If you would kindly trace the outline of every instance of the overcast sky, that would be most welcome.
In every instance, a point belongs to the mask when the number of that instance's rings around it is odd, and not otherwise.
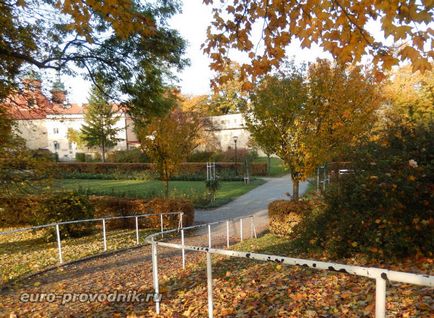
[[[191,65],[178,75],[180,80],[178,84],[184,94],[189,94],[193,95],[206,94],[210,91],[209,85],[212,74],[209,68],[209,58],[203,54],[200,48],[206,37],[206,30],[211,21],[211,8],[203,4],[203,0],[183,0],[183,10],[182,14],[176,16],[171,19],[170,23],[173,28],[178,30],[183,38],[188,41],[187,56],[190,59]],[[90,84],[81,79],[75,78],[64,78],[68,90],[70,102],[81,103],[86,102]],[[287,49],[287,56],[294,56],[296,61],[302,62],[303,61],[307,62],[315,60],[318,57],[323,57],[328,56],[317,47],[310,49],[301,49],[298,41],[294,41]],[[241,60],[241,56],[234,54],[235,59]]]

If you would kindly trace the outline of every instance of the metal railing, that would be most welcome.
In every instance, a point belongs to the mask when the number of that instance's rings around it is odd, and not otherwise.
[[[58,260],[59,264],[63,264],[62,242],[60,226],[62,225],[82,223],[93,222],[102,222],[102,239],[103,249],[105,253],[107,250],[106,222],[110,220],[127,219],[135,218],[135,231],[136,245],[140,245],[139,224],[139,219],[144,217],[159,216],[160,218],[160,233],[158,234],[164,235],[164,216],[173,215],[179,215],[178,229],[182,228],[183,220],[183,212],[168,212],[166,213],[152,213],[136,215],[120,216],[107,217],[88,219],[76,220],[53,223],[23,228],[0,232],[0,235],[8,235],[23,232],[46,228],[54,227],[56,233],[56,237],[58,254]]]
[[[230,241],[229,222],[234,222],[239,221],[239,229],[240,240],[243,241],[243,220],[251,219],[251,237],[256,237],[256,227],[254,221],[254,214],[240,218],[192,226],[153,234],[146,237],[145,241],[151,244],[152,250],[152,263],[154,294],[155,305],[157,314],[160,314],[159,282],[158,271],[158,246],[182,250],[182,266],[185,270],[185,250],[206,253],[207,292],[208,296],[208,317],[213,318],[213,296],[212,273],[212,254],[243,258],[268,262],[275,262],[281,264],[294,266],[302,266],[314,269],[338,272],[375,279],[376,285],[375,318],[386,318],[386,285],[388,281],[391,281],[423,286],[434,287],[434,276],[394,271],[371,267],[356,266],[327,262],[294,258],[272,255],[216,248],[212,248],[211,233],[212,226],[226,222],[226,245],[229,249]],[[208,232],[208,246],[199,246],[185,245],[184,230],[195,229],[207,226]],[[163,234],[174,233],[179,230],[181,234],[181,244],[157,241],[155,238]]]

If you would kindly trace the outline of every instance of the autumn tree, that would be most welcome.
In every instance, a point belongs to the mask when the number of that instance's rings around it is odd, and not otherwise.
[[[136,126],[135,129],[143,151],[157,167],[160,177],[165,184],[165,196],[169,197],[169,182],[171,178],[178,170],[181,163],[185,161],[192,151],[198,147],[200,143],[201,132],[204,127],[204,120],[197,113],[191,112],[182,112],[179,108],[175,108],[174,110],[162,117],[156,117],[151,120],[149,124],[142,126]]]
[[[249,145],[254,148],[258,148],[262,150],[265,154],[267,158],[267,174],[270,175],[271,171],[271,156],[275,154],[275,147],[274,143],[275,137],[269,133],[273,130],[274,123],[271,121],[258,121],[253,123],[248,117],[246,122],[248,129],[251,135],[251,139],[249,141]],[[246,113],[248,110],[247,106],[243,108],[243,113]]]
[[[83,148],[84,145],[85,147],[85,142],[83,136],[83,132],[82,134],[81,130],[77,130],[72,128],[68,128],[67,133],[67,138],[69,142],[76,144],[78,148]]]
[[[385,99],[385,103],[382,109],[384,116],[383,120],[388,120],[396,122],[419,124],[427,124],[434,120],[434,71],[426,72],[423,74],[420,72],[412,73],[410,66],[405,66],[391,72],[383,90],[383,94]]]
[[[15,134],[13,127],[13,122],[4,107],[0,106],[0,197],[11,199],[20,194],[34,193],[36,190],[41,191],[47,188],[49,184],[49,178],[51,171],[50,163],[45,157],[37,155],[26,147],[25,140]]]
[[[285,47],[296,40],[300,41],[301,48],[309,48],[316,43],[325,51],[330,53],[341,64],[351,63],[355,64],[361,61],[363,57],[370,56],[377,70],[376,75],[381,78],[383,70],[388,70],[401,61],[411,61],[413,71],[432,70],[430,62],[434,57],[433,43],[434,33],[431,24],[434,18],[433,1],[392,1],[324,0],[287,1],[237,0],[226,1],[204,0],[205,3],[213,6],[213,20],[208,29],[208,37],[203,49],[212,59],[211,68],[221,74],[214,85],[223,83],[226,79],[223,74],[224,68],[232,62],[228,54],[230,50],[234,49],[245,53],[250,60],[241,66],[242,79],[254,80],[258,75],[262,75],[279,66],[285,57]],[[383,32],[384,37],[376,37],[371,26],[375,22]],[[252,82],[246,82],[245,88],[252,88]],[[258,38],[256,30],[261,31]]]
[[[285,71],[274,75],[265,77],[251,96],[251,103],[245,110],[245,116],[248,129],[252,133],[252,137],[259,146],[271,150],[284,161],[290,170],[293,184],[293,198],[298,200],[299,190],[299,182],[307,177],[309,172],[306,166],[313,163],[309,161],[309,156],[306,156],[306,146],[304,142],[304,138],[307,131],[307,127],[306,123],[303,119],[303,115],[308,95],[305,80],[305,76],[303,68],[297,67],[293,64],[287,66]]]
[[[103,77],[109,87],[103,92],[127,108],[133,116],[140,116],[166,106],[163,94],[168,81],[173,78],[172,71],[183,67],[187,62],[182,56],[185,50],[185,43],[178,33],[167,25],[167,21],[181,9],[177,0],[158,1],[120,0],[105,1],[89,0],[54,1],[48,0],[35,1],[29,0],[0,0],[0,23],[2,27],[0,31],[0,101],[20,86],[19,75],[24,69],[31,68],[42,72],[51,70],[63,74],[81,76],[96,83],[96,77]]]
[[[183,107],[189,109],[193,108],[204,113],[205,115],[212,116],[222,115],[235,113],[239,113],[245,106],[248,99],[248,95],[242,88],[243,84],[240,73],[240,65],[234,62],[227,66],[223,71],[221,76],[227,80],[219,88],[208,95],[193,96],[188,98],[184,98]]]
[[[305,139],[315,158],[323,163],[332,159],[338,159],[341,154],[345,152],[346,147],[355,146],[363,137],[367,137],[377,118],[376,113],[381,104],[382,100],[380,93],[382,86],[375,82],[372,72],[356,67],[346,68],[341,65],[332,65],[331,61],[319,59],[308,68],[307,83],[309,94],[307,101],[306,114],[310,127]]]
[[[85,122],[81,128],[79,137],[87,147],[99,147],[101,151],[101,157],[103,162],[105,162],[106,152],[108,149],[116,145],[120,140],[117,136],[118,132],[123,128],[116,128],[115,126],[119,119],[119,117],[114,109],[113,105],[109,103],[105,94],[95,86],[93,86],[88,101],[88,106],[86,107],[85,118]],[[98,82],[100,86],[104,85],[100,82]]]
[[[194,114],[195,117],[201,117],[201,127],[199,137],[197,141],[200,146],[204,149],[210,151],[215,151],[218,147],[218,140],[214,132],[214,127],[212,122],[207,118],[210,114],[210,100],[208,95],[186,96],[181,95],[179,98],[179,106],[182,111],[187,113]]]
[[[239,113],[245,106],[247,102],[247,94],[242,88],[243,83],[241,79],[240,66],[238,63],[232,62],[222,71],[221,75],[225,80],[218,90],[215,90],[210,96],[208,104],[208,111],[209,115],[222,115],[234,113]]]
[[[180,100],[181,100],[180,106],[183,111],[190,112],[190,111],[206,113],[209,106],[209,96],[207,95],[183,95],[185,96],[180,96]]]
[[[271,76],[266,76],[252,95],[252,102],[246,110],[245,114],[248,128],[252,133],[252,137],[257,144],[273,152],[283,160],[290,170],[293,183],[293,198],[298,199],[299,182],[307,179],[315,170],[317,166],[337,156],[343,152],[346,146],[354,145],[363,135],[368,133],[380,101],[377,90],[370,76],[366,75],[358,68],[345,69],[341,66],[333,66],[329,61],[319,60],[310,67],[307,73],[301,68],[289,63],[281,72]]]

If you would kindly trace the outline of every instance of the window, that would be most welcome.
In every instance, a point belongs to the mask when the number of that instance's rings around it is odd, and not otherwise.
[[[54,134],[58,134],[59,132],[59,128],[53,128],[53,132]]]
[[[54,148],[55,151],[60,149],[60,144],[56,141],[53,142]]]
[[[72,142],[69,142],[68,146],[70,151],[71,150],[72,150],[73,147]]]

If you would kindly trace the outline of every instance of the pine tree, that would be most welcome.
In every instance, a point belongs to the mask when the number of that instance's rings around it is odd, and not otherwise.
[[[112,106],[110,105],[106,96],[98,87],[93,86],[91,90],[85,116],[85,124],[81,127],[82,138],[87,147],[99,147],[101,151],[102,162],[105,162],[105,156],[107,149],[108,149],[114,146],[121,140],[117,138],[117,134],[122,128],[115,128],[115,124],[119,120],[119,116],[116,116]]]

